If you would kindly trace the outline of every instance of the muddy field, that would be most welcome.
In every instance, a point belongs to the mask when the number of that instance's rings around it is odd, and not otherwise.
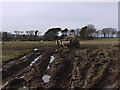
[[[119,58],[119,50],[120,44],[116,45],[114,45],[110,47],[103,47],[105,48],[99,47],[81,47],[78,49],[68,49],[60,48],[56,46],[41,46],[41,49],[34,49],[28,53],[24,54],[23,56],[19,56],[18,58],[11,59],[5,62],[3,62],[2,69],[2,80],[3,84],[1,88],[2,88],[2,90],[19,90],[24,88],[29,89],[53,88],[64,88],[68,89],[73,88],[75,89],[80,88],[98,88],[102,89],[109,88],[119,88],[120,86],[119,84],[120,80],[119,75],[120,77],[120,72],[119,67],[120,63]]]

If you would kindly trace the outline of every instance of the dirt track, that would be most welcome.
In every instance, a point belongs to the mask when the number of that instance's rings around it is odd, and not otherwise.
[[[4,63],[2,67],[3,67],[2,73],[3,85],[3,90],[10,90],[10,89],[14,90],[22,88],[36,89],[41,88],[102,88],[100,89],[107,88],[116,88],[120,87],[120,85],[117,84],[120,80],[119,75],[120,77],[120,72],[119,68],[120,62],[118,56],[119,58],[119,52],[118,48],[120,47],[120,44],[108,48],[82,47],[78,49],[67,49],[59,48],[55,46],[42,46],[41,49],[34,51],[34,50],[24,55]],[[46,82],[44,82],[43,77],[45,75],[49,75],[50,79]],[[51,57],[51,56],[55,58],[54,59],[50,64]],[[47,68],[49,64],[49,69],[47,69]],[[36,60],[35,61],[35,62],[32,61]]]

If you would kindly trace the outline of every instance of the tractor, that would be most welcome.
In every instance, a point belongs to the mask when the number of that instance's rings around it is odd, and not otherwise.
[[[56,42],[57,45],[63,47],[72,48],[76,48],[80,47],[80,44],[78,38],[75,36],[66,36],[64,39],[58,40]]]

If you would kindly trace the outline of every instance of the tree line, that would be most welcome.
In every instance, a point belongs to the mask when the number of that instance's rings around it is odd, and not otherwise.
[[[108,38],[119,37],[120,35],[120,31],[118,31],[114,28],[104,28],[101,30],[97,30],[94,25],[90,24],[87,25],[82,27],[83,28],[72,29],[68,30],[68,28],[63,29],[63,30],[60,28],[52,28],[48,30],[47,31],[43,36],[40,36],[40,31],[36,30],[30,30],[25,32],[25,33],[22,31],[14,31],[14,34],[13,34],[6,32],[0,32],[0,36],[1,36],[3,41],[14,41],[12,40],[17,41],[17,40],[22,41],[41,41],[39,40],[51,41],[59,39],[63,39],[65,37],[70,35],[74,35],[80,39],[87,39],[87,40],[95,38]]]
[[[118,31],[114,28],[104,28],[101,30],[97,30],[94,25],[90,24],[87,25],[81,28],[67,30],[69,29],[66,28],[62,30],[61,28],[52,28],[47,31],[44,35],[43,38],[44,36],[44,40],[52,41],[53,40],[62,39],[66,36],[70,35],[74,35],[80,39],[87,39],[87,40],[95,38],[108,38],[119,37],[120,35],[120,31]],[[61,32],[61,36],[60,34]]]
[[[25,33],[22,31],[17,30],[19,31],[14,31],[14,33],[6,32],[0,32],[0,36],[2,39],[2,41],[36,41],[41,40],[41,37],[39,36],[40,32],[38,30],[34,30],[26,31]]]

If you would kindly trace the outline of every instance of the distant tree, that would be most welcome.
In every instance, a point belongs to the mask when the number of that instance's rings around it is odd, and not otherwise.
[[[44,36],[45,40],[52,41],[52,40],[56,40],[57,36],[54,32],[48,32],[50,33],[46,33]]]
[[[97,37],[97,38],[101,36],[101,30],[97,30],[99,31],[95,31],[95,37]]]
[[[87,28],[85,32],[85,38],[87,39],[92,38],[96,30],[95,26],[91,24],[89,24],[88,23]]]
[[[110,35],[112,38],[115,34],[117,37],[116,33],[117,35],[117,30],[115,28],[111,28],[110,31]]]
[[[18,35],[22,32],[20,31],[14,31],[15,35],[18,36],[20,36]]]
[[[33,37],[37,37],[38,31],[37,29],[35,32],[35,36]]]
[[[26,31],[26,35],[33,36],[34,36],[34,31],[32,30],[28,31]]]
[[[8,41],[8,33],[6,32],[2,32],[2,40],[4,41]]]
[[[75,35],[75,30],[73,29],[71,29],[70,33],[71,31],[71,35]]]
[[[68,29],[66,27],[65,29],[61,31],[62,35],[63,36],[67,36]]]
[[[23,37],[23,41],[27,40],[26,39],[26,35],[24,34],[21,36]]]
[[[16,38],[17,41],[19,38],[19,34],[20,36],[21,31],[14,31]]]
[[[117,37],[120,37],[120,31],[117,32]]]
[[[39,30],[37,34],[39,36],[41,33]]]
[[[109,38],[110,37],[111,29],[112,28],[107,28],[107,37]]]
[[[95,35],[96,28],[93,26],[95,25],[89,24],[88,25],[83,27],[80,32],[80,38],[83,39],[89,39],[93,38],[94,33]]]
[[[44,35],[44,39],[49,41],[56,40],[58,37],[58,32],[62,31],[61,30],[61,28],[52,28],[48,30]]]
[[[28,31],[26,31],[26,36],[28,41],[30,41],[34,40],[34,32],[36,31],[30,30]]]
[[[34,31],[32,30],[29,31],[30,36],[34,36]]]
[[[103,28],[101,32],[103,34],[104,38],[108,36],[107,35],[108,31],[107,32],[108,29],[107,28]]]
[[[68,29],[66,28],[63,30],[61,30],[61,34],[63,35],[59,36],[59,39],[63,39],[64,37],[68,35]]]
[[[82,27],[82,28],[80,32],[80,39],[85,39],[85,32],[87,28],[87,26],[86,26]]]
[[[79,28],[77,28],[76,31],[77,31],[76,35],[78,38],[79,34],[79,33],[81,29]]]
[[[107,38],[112,37],[117,33],[117,30],[113,28],[103,28],[102,31],[101,31],[104,37],[109,37]]]
[[[28,30],[27,32],[26,30],[26,35],[30,35]]]
[[[22,31],[20,31],[21,36],[24,32]]]

